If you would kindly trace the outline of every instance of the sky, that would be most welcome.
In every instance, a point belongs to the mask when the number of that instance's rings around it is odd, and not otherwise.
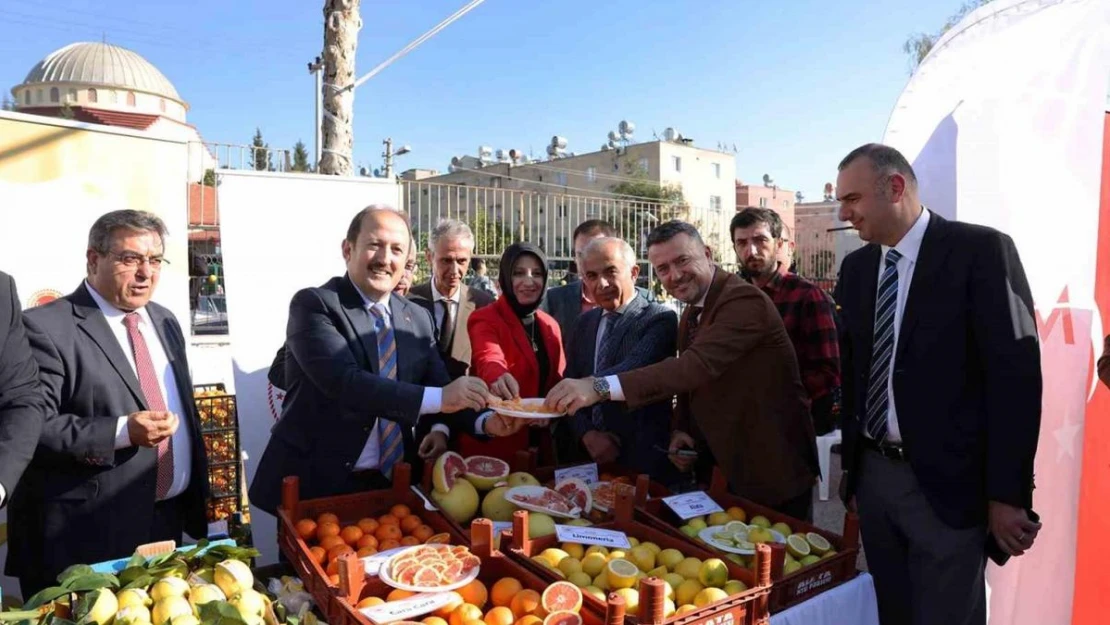
[[[737,179],[758,184],[766,173],[782,188],[802,191],[808,201],[820,199],[824,182],[834,182],[838,160],[858,144],[881,140],[890,113],[910,74],[902,43],[912,33],[934,31],[960,4],[959,0],[779,0],[488,0],[359,88],[354,101],[355,165],[380,168],[384,137],[413,150],[395,161],[397,171],[415,167],[445,170],[452,156],[476,153],[479,145],[543,154],[553,134],[568,138],[568,152],[596,151],[623,118],[636,124],[635,140],[648,141],[671,126],[703,148],[736,144]],[[207,142],[248,145],[257,127],[272,148],[290,148],[300,138],[312,153],[315,93],[307,63],[321,52],[323,36],[323,0],[159,0],[152,2],[73,0],[0,0],[0,83],[7,95],[36,63],[52,51],[75,41],[105,41],[137,51],[164,73],[191,107],[187,117]],[[360,76],[467,3],[463,0],[363,0],[356,73]]]

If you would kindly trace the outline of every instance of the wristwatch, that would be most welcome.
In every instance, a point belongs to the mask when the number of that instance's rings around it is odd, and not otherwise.
[[[600,396],[602,401],[607,401],[610,397],[610,385],[605,377],[595,377],[593,383],[593,390]]]

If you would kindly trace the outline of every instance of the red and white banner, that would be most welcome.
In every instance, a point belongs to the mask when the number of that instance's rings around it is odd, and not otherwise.
[[[939,41],[903,92],[889,122],[884,141],[904,152],[919,174],[924,204],[946,217],[993,226],[1010,235],[1016,242],[1033,291],[1041,343],[1044,389],[1041,431],[1035,470],[1034,506],[1045,524],[1034,550],[1002,567],[988,566],[989,615],[991,624],[1105,624],[1110,618],[1110,586],[1104,568],[1110,554],[1110,478],[1106,470],[1110,449],[1110,391],[1098,384],[1093,367],[1110,323],[1110,212],[1108,179],[1107,88],[1110,78],[1110,3],[1098,0],[997,0],[971,13]]]

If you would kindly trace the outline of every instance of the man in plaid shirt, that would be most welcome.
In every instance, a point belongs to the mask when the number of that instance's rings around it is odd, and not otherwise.
[[[809,396],[816,434],[821,435],[836,428],[840,382],[840,364],[838,334],[831,297],[815,284],[793,273],[780,270],[779,254],[785,243],[783,236],[784,223],[774,210],[750,207],[736,214],[729,226],[742,277],[762,289],[776,305],[795,349],[802,379]]]

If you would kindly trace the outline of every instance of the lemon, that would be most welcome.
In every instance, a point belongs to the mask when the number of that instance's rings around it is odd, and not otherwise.
[[[637,615],[639,606],[639,594],[637,591],[630,588],[623,588],[615,591],[617,595],[621,596],[625,602],[627,615]]]
[[[727,512],[730,517],[736,521],[745,522],[747,518],[745,511],[741,508],[737,506],[733,506],[728,509]]]
[[[200,621],[192,614],[182,614],[175,617],[171,620],[171,625],[200,625]]]
[[[696,579],[688,579],[683,582],[675,589],[676,597],[676,603],[679,605],[693,604],[696,597],[704,588]]]
[[[174,577],[166,577],[159,580],[151,587],[149,595],[153,602],[157,603],[170,596],[183,597],[189,592],[190,588],[189,583],[180,578]]]
[[[811,551],[818,555],[823,555],[831,549],[831,545],[828,540],[819,534],[812,532],[805,534],[805,538],[812,548]]]
[[[539,554],[539,557],[543,558],[548,561],[551,567],[558,567],[559,563],[565,558],[569,557],[569,554],[565,550],[554,548],[548,548]]]
[[[192,608],[188,602],[183,597],[176,595],[171,595],[160,600],[155,603],[152,613],[152,621],[153,625],[164,625],[176,617],[185,614],[192,615]]]
[[[637,575],[640,571],[636,565],[624,559],[615,559],[608,562],[607,567],[607,577],[610,589],[615,590],[631,588],[636,584],[637,579]]]
[[[830,550],[823,554],[822,553],[821,559],[825,559],[830,558],[838,554],[835,550]]]
[[[748,537],[748,541],[755,544],[776,542],[774,537],[771,533],[770,530],[762,527],[755,527],[749,531]]]
[[[795,572],[801,569],[802,565],[797,561],[790,561],[785,563],[783,568],[784,574],[790,574]]]
[[[811,565],[820,561],[820,557],[815,555],[810,554],[799,560],[799,563],[804,567]]]
[[[214,572],[214,581],[226,597],[230,598],[243,591],[252,589],[254,582],[253,574],[248,565],[239,560],[227,559],[216,565]]]
[[[663,580],[664,588],[664,596],[669,599],[673,601],[675,599],[676,595],[674,588],[669,582]]]
[[[641,544],[639,540],[640,539],[638,539],[634,537],[627,537],[628,542],[629,540],[630,548],[633,548],[640,545]]]
[[[698,580],[703,586],[721,588],[728,580],[728,571],[727,566],[724,561],[716,558],[712,558],[704,561],[701,566],[698,575]]]
[[[810,545],[804,537],[796,534],[787,536],[786,541],[786,546],[787,552],[795,558],[803,558],[810,555],[811,552]]]
[[[579,560],[583,559],[585,553],[585,549],[583,545],[576,543],[564,543],[559,547],[570,556]]]
[[[607,572],[608,571],[604,570],[596,576],[593,581],[593,585],[603,591],[608,592],[610,588],[608,581]]]
[[[679,607],[675,612],[675,616],[681,616],[689,612],[697,610],[698,608],[692,604],[687,604]]]
[[[612,561],[616,559],[627,559],[626,551],[614,549],[609,552],[608,556],[608,560]]]
[[[675,569],[675,572],[687,579],[697,579],[701,568],[702,562],[698,558],[692,557],[687,557],[678,564]]]
[[[666,566],[659,566],[647,572],[647,576],[663,578],[669,572]]]
[[[665,619],[675,614],[676,610],[673,600],[669,598],[665,598],[663,602],[664,608],[663,610]]]
[[[653,542],[648,541],[641,543],[641,546],[645,547],[649,549],[657,556],[663,550],[660,546]]]
[[[592,545],[586,549],[585,554],[588,555],[592,553],[599,553],[603,556],[609,556],[609,551],[606,547],[598,545]]]
[[[748,588],[741,580],[730,580],[724,585],[723,590],[730,596],[746,591]]]
[[[663,580],[674,589],[677,589],[686,579],[676,573],[669,573],[661,577]]]
[[[682,533],[691,538],[696,538],[701,530],[693,526],[688,524],[689,525],[682,525],[679,529]]]
[[[694,528],[698,531],[704,529],[708,526],[704,517],[699,516],[688,520],[687,522],[687,526]]]
[[[592,585],[593,581],[589,575],[581,571],[568,574],[567,580],[576,586],[583,589]]]
[[[604,570],[607,560],[605,556],[596,552],[586,555],[581,562],[581,570],[592,577],[595,577]]]
[[[82,623],[100,625],[107,625],[112,622],[120,607],[116,596],[110,589],[104,588],[90,591],[95,596],[86,612],[82,612],[80,606],[75,614]]]
[[[728,596],[726,592],[722,589],[713,587],[702,589],[694,598],[694,605],[698,607],[704,607],[710,604],[727,598]]]
[[[656,560],[659,565],[665,566],[668,570],[673,572],[676,566],[684,559],[684,555],[676,549],[669,548],[661,550],[656,556]]]
[[[772,524],[766,517],[761,515],[757,515],[752,518],[749,524],[754,525],[765,528],[770,528]]]
[[[594,597],[600,601],[604,603],[606,600],[606,596],[605,592],[596,586],[592,585],[588,585],[582,589],[584,594],[587,594]]]
[[[721,526],[726,524],[732,519],[727,512],[715,512],[708,515],[707,522],[708,526]]]
[[[120,591],[116,596],[119,607],[121,609],[132,606],[148,608],[152,605],[153,601],[145,589],[139,588],[133,588]]]
[[[578,559],[568,556],[560,561],[556,567],[568,577],[574,573],[582,572],[583,568],[581,563]]]
[[[631,549],[627,557],[627,559],[635,564],[641,571],[649,571],[655,567],[656,555],[651,549],[644,545],[640,545]]]
[[[789,536],[792,532],[792,530],[788,524],[781,522],[779,522],[772,525],[770,529],[778,532],[784,536]]]
[[[129,605],[118,610],[114,618],[114,623],[120,625],[149,625],[151,621],[151,615],[150,611],[147,607],[140,605]]]

